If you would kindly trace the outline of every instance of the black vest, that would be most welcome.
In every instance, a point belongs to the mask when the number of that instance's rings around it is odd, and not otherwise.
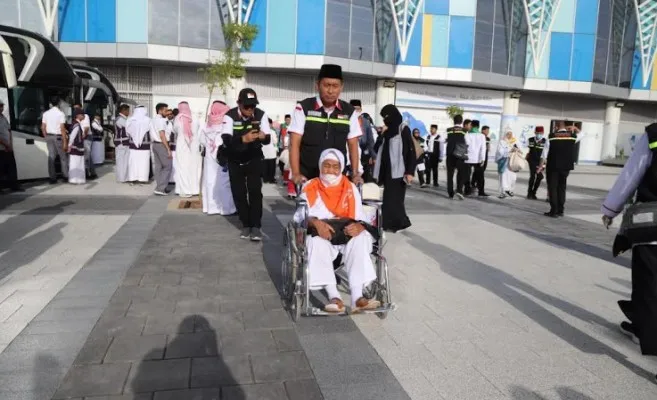
[[[127,122],[127,118],[121,116],[117,118],[117,123],[120,117],[123,121],[122,127],[115,123],[115,128],[114,145],[117,146],[122,146],[120,145],[129,146],[129,136],[127,135],[125,126]]]
[[[533,164],[537,165],[540,161],[543,150],[546,142],[546,138],[543,138],[537,141],[536,137],[532,137],[528,139],[529,154],[528,152],[528,161]]]
[[[69,144],[70,148],[70,154],[76,156],[84,156],[85,152],[84,145],[84,139],[82,138],[83,130],[82,126],[78,123],[74,123],[72,126],[71,132],[76,129],[78,129],[78,133],[72,143]]]
[[[565,130],[561,130],[548,135],[549,145],[549,149],[547,163],[547,168],[562,171],[569,171],[574,169],[575,155],[575,147],[577,136],[574,132],[569,132]]]
[[[451,156],[454,152],[456,145],[459,143],[466,144],[465,137],[465,133],[464,129],[460,126],[455,126],[447,129],[447,137],[446,156]]]
[[[168,139],[169,147],[171,151],[175,151],[176,149],[176,134],[174,131],[174,122],[172,121],[168,121],[167,124],[171,126],[171,132]]]
[[[262,143],[259,140],[246,144],[241,143],[236,146],[232,144],[226,146],[225,156],[228,160],[240,163],[246,163],[252,160],[263,158],[262,149]],[[226,115],[233,119],[233,135],[235,139],[240,138],[245,134],[251,131],[254,128],[253,121],[261,122],[265,112],[258,108],[255,109],[252,117],[246,119],[240,114],[239,109],[236,107],[228,111]],[[222,157],[224,156],[224,152],[222,148]]]
[[[312,97],[304,100],[299,103],[302,108],[306,118],[303,135],[301,140],[300,159],[300,164],[301,174],[310,179],[314,178],[319,176],[319,158],[322,151],[330,148],[334,148],[340,150],[347,160],[347,138],[350,131],[350,119],[355,109],[349,104],[339,99],[338,104],[330,115],[326,113],[322,105],[318,106],[316,97]]]

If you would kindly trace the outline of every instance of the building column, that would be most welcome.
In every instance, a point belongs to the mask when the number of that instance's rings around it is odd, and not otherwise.
[[[502,113],[500,129],[498,140],[509,130],[513,130],[516,121],[518,116],[519,104],[519,97],[517,92],[511,91],[506,91],[504,94],[503,108]]]
[[[245,78],[241,78],[235,79],[234,77],[231,81],[231,86],[226,91],[225,101],[228,106],[232,108],[236,106],[239,93],[245,87],[246,83]]]
[[[616,151],[621,113],[621,108],[616,106],[616,101],[609,101],[606,106],[605,121],[603,132],[602,152],[599,159],[602,161],[616,157]]]
[[[381,116],[380,117],[380,112],[385,105],[395,103],[395,81],[389,80],[377,80],[376,93],[376,101],[375,105],[376,107],[375,114],[375,124],[379,126],[383,125],[383,120]]]

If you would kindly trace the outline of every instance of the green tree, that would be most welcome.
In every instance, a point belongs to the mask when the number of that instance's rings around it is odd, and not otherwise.
[[[208,108],[213,94],[217,89],[225,96],[228,89],[232,87],[232,80],[242,78],[246,75],[245,66],[247,60],[242,57],[242,51],[249,51],[258,33],[258,27],[254,25],[233,23],[228,23],[223,26],[223,30],[225,41],[225,48],[218,59],[208,60],[208,64],[198,71],[203,72],[204,83],[209,93]]]
[[[450,119],[452,119],[457,115],[463,115],[464,111],[465,110],[461,107],[457,105],[451,105],[446,108],[446,112],[449,116]]]

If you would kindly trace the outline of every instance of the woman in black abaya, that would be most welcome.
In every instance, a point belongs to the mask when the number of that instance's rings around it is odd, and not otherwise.
[[[384,187],[382,207],[383,230],[395,232],[411,227],[411,223],[406,213],[404,203],[407,184],[412,181],[416,166],[416,156],[411,131],[408,126],[402,124],[403,118],[396,106],[389,104],[382,109],[380,114],[383,118],[385,124],[382,141],[376,150],[377,154],[374,170],[374,178]]]

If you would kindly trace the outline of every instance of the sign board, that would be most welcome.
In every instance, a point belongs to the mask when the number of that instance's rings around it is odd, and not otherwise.
[[[465,112],[502,113],[504,98],[504,91],[446,86],[398,82],[396,89],[396,97],[395,104],[399,107],[407,107],[431,109],[445,109],[452,105],[457,105],[463,108]]]

